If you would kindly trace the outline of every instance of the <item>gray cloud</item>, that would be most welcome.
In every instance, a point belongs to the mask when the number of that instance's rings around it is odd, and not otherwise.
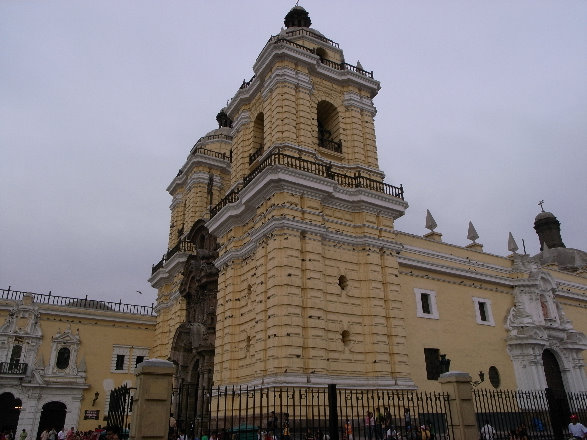
[[[3,152],[0,168],[0,286],[70,296],[84,296],[149,304],[156,295],[147,282],[151,267],[166,249],[170,199],[165,189],[197,139],[215,126],[214,115],[235,93],[242,80],[251,78],[253,62],[270,35],[277,33],[292,2],[264,1],[246,2],[159,2],[1,2],[0,53],[0,144]],[[383,84],[377,99],[376,129],[381,165],[390,184],[403,183],[410,207],[406,216],[395,223],[399,230],[423,235],[426,209],[432,211],[446,242],[465,246],[468,221],[473,221],[487,252],[507,255],[507,237],[510,230],[520,245],[523,238],[530,254],[539,250],[532,224],[540,200],[560,218],[566,246],[587,249],[587,235],[582,228],[586,214],[587,110],[587,31],[584,25],[587,3],[581,1],[407,2],[385,1],[357,2],[345,0],[333,8],[330,2],[303,1],[315,28],[341,44],[348,62],[359,60]]]

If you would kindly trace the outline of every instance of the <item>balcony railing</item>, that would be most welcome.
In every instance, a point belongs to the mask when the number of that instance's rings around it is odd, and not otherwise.
[[[286,32],[286,35],[291,36],[298,36],[303,35],[310,36],[316,39],[326,43],[334,47],[339,48],[339,44],[323,36],[311,31],[301,28],[302,29],[298,29]]]
[[[360,68],[356,66],[346,63],[341,63],[335,62],[321,57],[321,62],[325,65],[336,70],[349,70],[356,73],[366,76],[373,79],[373,71],[367,71]]]
[[[239,89],[245,89],[249,87],[253,81],[255,79],[256,75],[253,75],[249,81],[247,81],[243,80],[243,82],[240,87]]]
[[[319,137],[318,139],[320,147],[326,149],[330,150],[337,153],[342,153],[342,141],[335,141],[323,137]]]
[[[261,156],[263,152],[263,145],[260,145],[254,152],[249,155],[249,165],[251,164]]]
[[[117,312],[144,315],[153,316],[154,312],[153,305],[149,306],[136,305],[119,302],[104,301],[88,299],[87,295],[83,298],[77,298],[53,295],[50,291],[49,294],[43,294],[13,290],[9,287],[8,289],[0,289],[0,299],[5,299],[17,301],[21,301],[25,294],[32,294],[34,302],[50,305],[76,307],[89,309],[93,309]]]
[[[0,374],[19,375],[26,375],[28,365],[26,363],[14,362],[0,362]]]
[[[186,252],[190,253],[194,252],[196,248],[194,244],[184,239],[178,242],[175,246],[170,249],[165,253],[160,261],[152,266],[152,275],[158,270],[163,267],[166,262],[174,255],[179,252]]]
[[[219,203],[210,210],[210,218],[212,218],[227,204],[236,202],[239,198],[240,191],[245,187],[266,168],[277,165],[283,166],[306,172],[333,180],[340,186],[354,188],[362,188],[387,194],[404,200],[404,192],[402,184],[398,187],[364,176],[362,176],[360,172],[349,175],[336,172],[332,170],[332,166],[328,164],[324,164],[314,161],[276,151],[265,157],[253,171],[244,177],[242,187],[238,187],[229,192]]]

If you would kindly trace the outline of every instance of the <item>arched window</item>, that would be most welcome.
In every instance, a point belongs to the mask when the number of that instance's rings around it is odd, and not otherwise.
[[[252,151],[249,157],[249,164],[251,164],[259,157],[260,157],[264,150],[264,115],[261,111],[256,117],[253,126],[253,138]]]
[[[334,105],[327,101],[320,101],[317,106],[318,143],[320,147],[340,153],[342,152],[342,143],[340,140],[340,124],[338,111]]]
[[[67,368],[69,366],[70,358],[70,349],[66,347],[61,347],[63,348],[60,348],[57,355],[56,366],[57,368],[62,370]]]
[[[325,59],[327,58],[327,53],[325,49],[320,47],[317,47],[315,51],[316,55],[318,55],[320,59],[321,62]]]

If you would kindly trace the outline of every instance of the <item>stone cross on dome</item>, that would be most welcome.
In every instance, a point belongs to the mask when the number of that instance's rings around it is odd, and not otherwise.
[[[544,200],[541,200],[538,204],[541,208],[542,212],[545,212],[543,208]]]

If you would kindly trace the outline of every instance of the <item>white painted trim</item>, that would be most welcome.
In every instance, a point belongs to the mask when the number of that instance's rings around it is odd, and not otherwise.
[[[436,295],[437,295],[435,291],[429,290],[424,289],[414,288],[414,292],[416,301],[417,313],[417,317],[429,319],[439,319],[439,315],[437,305]],[[430,305],[430,313],[424,313],[422,306],[421,297],[422,294],[425,294],[429,296]]]
[[[313,85],[310,76],[304,73],[288,67],[279,67],[274,70],[266,80],[262,92],[262,96],[264,100],[273,91],[278,84],[286,83],[291,85],[295,88],[305,90],[309,93],[311,93],[313,89]]]
[[[265,169],[248,185],[240,192],[238,200],[234,203],[224,206],[206,225],[211,234],[218,236],[223,236],[232,228],[245,224],[256,214],[257,207],[264,201],[277,192],[287,192],[321,200],[325,205],[338,207],[354,212],[367,212],[396,219],[403,215],[408,206],[407,202],[395,197],[361,188],[346,188],[329,179],[283,166],[272,166]]]
[[[472,297],[476,319],[476,322],[481,325],[495,326],[491,303],[491,299],[476,297]],[[485,304],[485,311],[487,319],[486,321],[482,321],[479,308],[479,304]]]
[[[377,111],[371,99],[367,97],[361,95],[355,92],[345,92],[344,95],[343,102],[344,106],[349,107],[354,107],[369,113],[374,117],[376,115]]]
[[[291,231],[305,232],[310,235],[315,235],[320,236],[322,240],[328,241],[339,244],[346,244],[352,246],[370,247],[377,249],[384,249],[393,251],[397,251],[401,248],[399,244],[393,241],[378,239],[370,235],[350,235],[330,230],[324,226],[294,219],[289,219],[285,217],[274,217],[269,220],[260,227],[249,232],[249,238],[243,246],[223,253],[222,248],[220,251],[221,256],[215,261],[215,265],[220,269],[227,265],[230,261],[244,258],[255,251],[263,239],[276,231],[284,229]]]
[[[166,189],[171,195],[180,187],[186,184],[189,179],[191,179],[193,170],[198,166],[205,166],[219,170],[229,175],[231,167],[229,162],[222,159],[198,153],[196,154],[190,154],[182,167],[183,172],[172,180]],[[177,203],[174,198],[171,208]]]
[[[250,116],[250,112],[245,110],[241,111],[243,112],[240,112],[233,122],[233,126],[231,134],[234,138],[236,135],[244,125],[249,123],[252,121]]]
[[[337,387],[343,389],[418,389],[410,378],[393,378],[392,376],[368,377],[360,376],[340,375],[289,373],[283,373],[281,374],[273,374],[257,379],[252,380],[241,384],[221,384],[220,388],[225,386],[229,387],[234,386],[253,386],[258,388],[275,387],[301,387],[315,388],[325,387],[329,384],[337,384]]]

